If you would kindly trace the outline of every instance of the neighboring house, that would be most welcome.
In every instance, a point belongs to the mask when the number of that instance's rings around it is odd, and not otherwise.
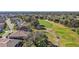
[[[41,25],[38,25],[34,27],[39,30],[44,29],[45,31],[45,26]]]
[[[21,24],[22,23],[22,19],[15,17],[14,18],[10,18],[12,22],[12,23],[16,23],[18,26],[19,22]]]
[[[15,24],[16,26],[16,28],[20,28],[23,22],[22,19],[14,17],[15,18],[11,18],[11,22]]]
[[[25,26],[23,26],[19,28],[16,30],[26,31],[31,32],[33,30]]]
[[[0,23],[0,32],[2,32],[4,28],[5,23]]]
[[[31,27],[31,24],[29,23],[24,22],[22,23],[21,24],[17,29],[18,30],[26,31],[31,32],[33,30],[29,27]]]
[[[22,41],[20,40],[10,39],[4,38],[0,38],[0,47],[14,47],[20,42]]]
[[[1,17],[0,18],[0,23],[5,23],[5,19]]]
[[[8,38],[13,39],[28,39],[30,35],[30,32],[28,32],[17,30],[19,31],[14,32],[8,36]]]
[[[4,28],[5,23],[5,19],[4,18],[0,18],[0,32],[2,32]]]

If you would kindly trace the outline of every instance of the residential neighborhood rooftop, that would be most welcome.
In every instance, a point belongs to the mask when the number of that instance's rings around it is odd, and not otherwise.
[[[19,31],[14,32],[8,36],[10,37],[8,38],[28,38],[28,36],[29,32],[22,31],[18,30]]]
[[[4,23],[5,21],[5,19],[0,17],[0,23]]]

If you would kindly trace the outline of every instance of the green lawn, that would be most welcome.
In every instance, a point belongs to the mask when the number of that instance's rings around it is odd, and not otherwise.
[[[39,22],[42,26],[43,25],[48,28],[50,28],[54,25],[44,20],[40,20],[39,18]]]
[[[0,32],[0,36],[1,36],[6,32],[4,31],[2,32]]]
[[[56,32],[57,35],[61,37],[60,46],[79,46],[79,35],[72,31],[71,30],[71,29],[60,24],[52,22],[52,24],[49,20],[49,22],[44,20],[39,20],[39,22],[40,24],[46,26],[44,27],[49,28]],[[48,36],[51,37],[53,38],[53,36]],[[53,41],[52,38],[51,41]],[[49,34],[51,34],[50,32]]]

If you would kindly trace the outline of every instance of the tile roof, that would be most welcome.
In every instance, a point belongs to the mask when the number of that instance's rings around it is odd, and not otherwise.
[[[11,37],[23,37],[21,38],[25,37],[23,38],[28,38],[28,34],[30,33],[27,32],[18,30],[18,31],[15,32],[9,35],[9,39]]]

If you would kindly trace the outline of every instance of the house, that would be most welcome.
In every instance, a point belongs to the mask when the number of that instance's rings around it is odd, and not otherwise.
[[[4,28],[5,23],[0,23],[0,32],[2,32]]]
[[[22,22],[22,19],[17,17],[12,17],[14,18],[10,18],[12,22],[13,23]]]
[[[22,41],[20,40],[11,39],[5,38],[0,38],[0,47],[14,47],[20,42]]]
[[[30,32],[22,31],[18,30],[18,31],[11,33],[8,37],[8,38],[13,39],[18,39],[22,40],[23,39],[28,39],[30,36]]]
[[[11,22],[16,24],[17,28],[19,28],[23,22],[22,19],[15,17],[17,18],[11,18]]]
[[[5,23],[5,19],[1,17],[0,18],[0,23]]]
[[[5,19],[1,18],[0,19],[0,32],[2,32],[4,28],[5,23]]]
[[[20,26],[22,27],[17,28],[17,30],[25,31],[32,32],[32,29],[29,28],[25,26]]]
[[[32,32],[32,29],[30,28],[31,24],[32,23],[28,23],[24,21],[25,22],[21,23],[21,24],[18,28],[17,26],[17,30],[25,31]]]

